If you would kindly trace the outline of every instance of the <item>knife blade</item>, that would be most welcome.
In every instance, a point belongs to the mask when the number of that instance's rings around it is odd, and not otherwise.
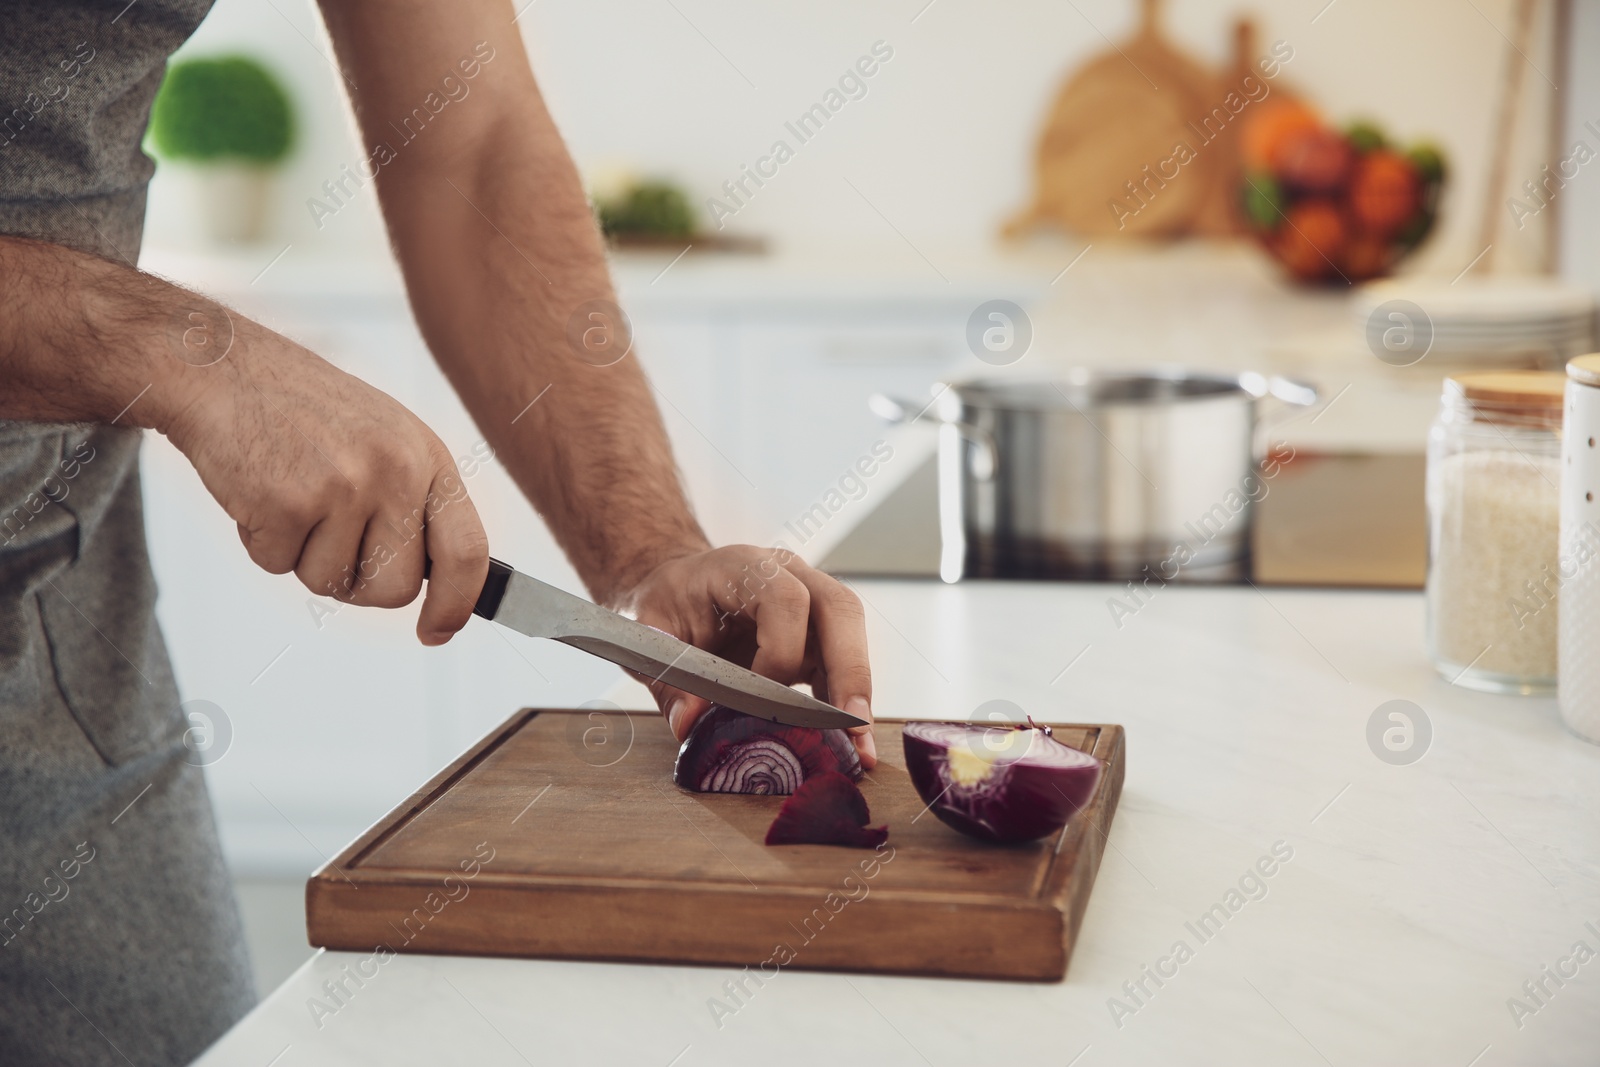
[[[492,558],[489,573],[473,613],[528,636],[558,641],[648,677],[730,708],[785,725],[813,728],[846,728],[867,725],[868,721],[671,636],[522,573]]]

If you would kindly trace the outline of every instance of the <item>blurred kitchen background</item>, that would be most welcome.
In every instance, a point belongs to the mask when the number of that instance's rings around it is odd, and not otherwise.
[[[1600,151],[1600,4],[1543,0],[1166,0],[812,2],[752,5],[722,0],[520,0],[517,18],[543,90],[590,187],[628,227],[662,231],[619,240],[613,271],[700,515],[715,541],[783,542],[844,572],[937,574],[933,428],[888,425],[867,407],[875,392],[927,401],[936,382],[996,373],[1047,376],[1073,366],[1174,366],[1295,376],[1319,387],[1316,406],[1274,414],[1273,438],[1329,463],[1282,483],[1280,517],[1258,544],[1257,579],[1399,586],[1420,584],[1423,547],[1421,459],[1443,376],[1463,366],[1536,366],[1591,349],[1592,297],[1600,286],[1600,166],[1569,162],[1564,185],[1547,180],[1581,143]],[[617,698],[615,670],[575,652],[473,625],[442,650],[415,644],[412,613],[330,608],[291,580],[257,571],[182,456],[157,437],[145,448],[148,512],[165,629],[184,694],[216,729],[208,770],[226,851],[240,882],[261,979],[269,988],[303,956],[303,878],[477,737],[519,707]],[[329,45],[310,0],[222,0],[175,61],[246,55],[271,74],[288,99],[294,136],[264,180],[166,152],[152,185],[142,266],[214,295],[393,394],[434,427],[457,455],[498,556],[576,590],[575,577],[436,372],[411,319],[369,183],[347,181],[364,163]],[[1364,317],[1377,302],[1356,279],[1393,271],[1395,294],[1462,291],[1542,275],[1533,301],[1568,323],[1549,344],[1436,352],[1408,367],[1374,353]],[[1238,112],[1237,125],[1277,104],[1280,139],[1311,126],[1297,157],[1285,160],[1271,130],[1200,156],[1142,206],[1128,190],[1103,189],[1107,160],[1157,163],[1171,154],[1174,117],[1200,119],[1240,77],[1240,58],[1269,93]],[[1314,248],[1349,247],[1323,271],[1276,221],[1297,218],[1298,188],[1341,183],[1380,132],[1402,165],[1393,224],[1361,250],[1355,221],[1305,215]],[[1022,357],[999,369],[968,341],[974,312],[995,299],[1022,307],[1032,336]],[[787,127],[867,65],[804,143]],[[795,151],[735,200],[726,192],[781,139]],[[626,200],[637,181],[669,182],[689,207],[688,234],[672,193]],[[1115,194],[1134,212],[1131,240],[1104,202]],[[874,473],[833,491],[876,445]],[[1264,186],[1241,213],[1246,170]],[[1340,556],[1353,543],[1378,546],[1360,558]]]

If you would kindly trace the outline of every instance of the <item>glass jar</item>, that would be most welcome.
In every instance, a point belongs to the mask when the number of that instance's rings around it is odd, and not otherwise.
[[[1492,692],[1529,694],[1553,690],[1557,674],[1560,447],[1564,377],[1560,372],[1512,371],[1463,374],[1446,378],[1440,410],[1430,432],[1426,481],[1429,534],[1429,560],[1426,589],[1428,653],[1439,673],[1454,684]]]

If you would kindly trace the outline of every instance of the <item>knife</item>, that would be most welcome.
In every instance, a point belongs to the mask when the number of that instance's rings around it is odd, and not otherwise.
[[[624,616],[517,571],[492,557],[488,575],[473,613],[528,636],[559,641],[647,677],[745,713],[787,725],[812,728],[847,728],[869,724],[863,719]]]

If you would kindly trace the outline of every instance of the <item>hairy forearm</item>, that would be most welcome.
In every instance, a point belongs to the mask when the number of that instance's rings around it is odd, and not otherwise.
[[[392,10],[329,4],[324,8],[346,69],[354,75],[358,116],[367,143],[394,145],[394,158],[378,167],[378,192],[423,335],[487,439],[543,517],[597,600],[613,601],[664,560],[707,545],[686,503],[654,397],[633,352],[610,364],[569,340],[569,326],[584,305],[615,299],[601,243],[575,170],[531,76],[509,16],[480,31],[470,18],[450,18],[436,29],[396,42]],[[397,146],[396,120],[422,101],[482,40],[494,51],[470,81],[455,70],[455,84],[466,88],[409,141]]]
[[[706,545],[684,497],[660,415],[634,352],[607,366],[609,352],[585,360],[569,337],[569,325],[585,304],[615,300],[596,230],[572,169],[551,129],[547,138],[514,126],[490,141],[473,165],[463,159],[450,183],[423,175],[392,190],[390,214],[419,322],[441,364],[491,445],[550,527],[594,596],[608,601],[666,558]]]
[[[156,277],[57,245],[25,239],[0,238],[0,418],[37,421],[98,422],[166,431],[193,398],[195,364],[208,361],[210,349],[228,342],[228,317],[218,305]]]

